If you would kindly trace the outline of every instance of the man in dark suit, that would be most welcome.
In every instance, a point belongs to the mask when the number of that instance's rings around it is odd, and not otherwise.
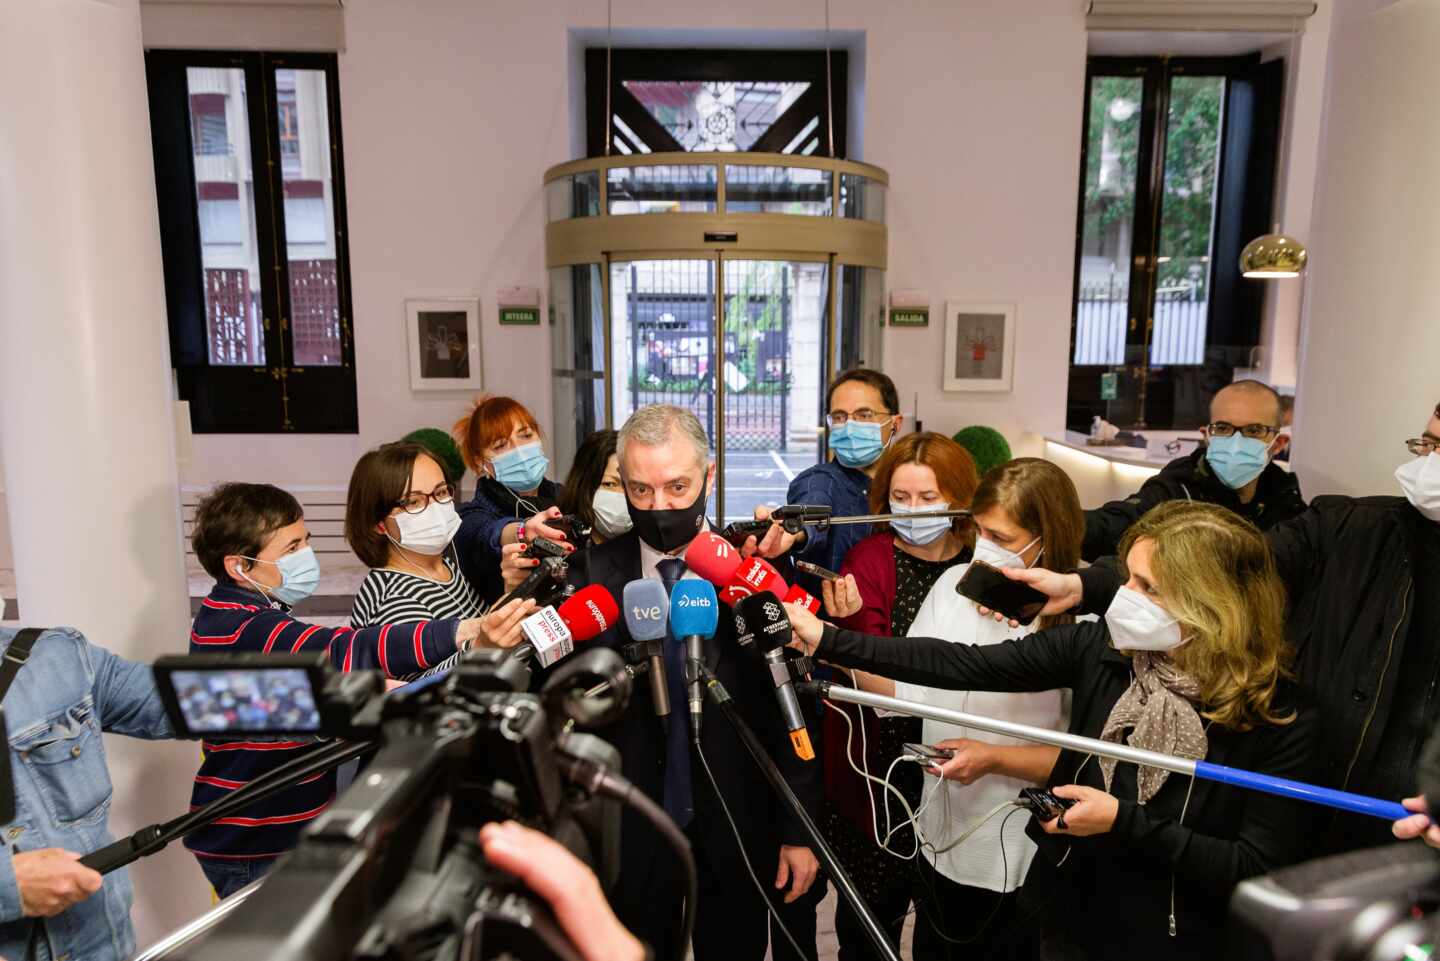
[[[624,718],[600,733],[621,750],[624,775],[667,809],[692,840],[699,873],[699,893],[693,949],[697,961],[761,961],[770,935],[766,906],[756,890],[699,755],[691,748],[682,659],[675,639],[666,638],[667,677],[672,705],[669,736],[661,730],[648,684],[636,684]],[[600,584],[620,600],[626,584],[641,577],[659,579],[667,589],[688,573],[682,564],[686,546],[706,526],[705,507],[714,476],[706,435],[694,415],[680,408],[656,405],[636,411],[620,431],[617,453],[634,529],[580,554],[570,566],[569,580],[574,585]],[[701,749],[760,881],[773,882],[772,899],[776,904],[803,899],[815,879],[818,863],[800,826],[762,778],[728,721],[707,701],[702,724]],[[674,956],[681,913],[682,881],[673,856],[651,826],[627,810],[623,824],[620,882],[611,901],[623,923],[654,947],[658,958]],[[705,643],[704,658],[772,755],[808,810],[819,810],[823,783],[817,763],[799,761],[791,748],[768,671],[758,657],[737,647],[733,618],[723,609],[717,634]],[[594,641],[621,651],[632,641],[623,621]],[[814,909],[809,910],[809,931],[791,929],[803,946],[814,941]],[[793,957],[793,952],[777,930],[774,957]]]

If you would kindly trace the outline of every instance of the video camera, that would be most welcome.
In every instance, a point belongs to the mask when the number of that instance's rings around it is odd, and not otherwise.
[[[1286,961],[1412,961],[1433,957],[1440,929],[1440,855],[1417,840],[1321,858],[1240,883],[1231,900],[1231,912],[1245,943],[1236,946],[1246,958]]]
[[[618,777],[619,755],[606,741],[570,728],[612,723],[624,710],[631,683],[617,654],[598,647],[566,660],[538,693],[529,693],[530,670],[498,649],[467,652],[448,675],[424,679],[386,694],[378,674],[336,674],[323,655],[198,655],[161,658],[155,665],[156,682],[178,734],[215,741],[270,737],[372,739],[379,748],[351,786],[304,831],[296,848],[276,865],[258,891],[204,934],[179,946],[171,956],[212,961],[330,959],[469,961],[501,958],[578,960],[578,954],[543,903],[512,877],[490,870],[478,845],[478,828],[494,819],[517,819],[552,836],[593,867],[607,891],[618,880],[620,799],[630,786]],[[610,694],[602,698],[584,696],[600,683]]]

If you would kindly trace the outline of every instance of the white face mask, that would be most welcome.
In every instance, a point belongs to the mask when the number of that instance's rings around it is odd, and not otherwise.
[[[1121,587],[1104,616],[1115,649],[1121,651],[1137,650],[1141,651],[1164,652],[1176,649],[1185,642],[1179,624],[1169,613],[1145,596],[1127,587]]]
[[[1415,459],[1403,465],[1394,473],[1403,492],[1414,508],[1432,522],[1440,523],[1440,452],[1433,452],[1427,456]]]
[[[420,514],[402,512],[394,517],[400,536],[398,541],[391,539],[400,546],[416,553],[433,556],[441,554],[449,544],[462,524],[453,504],[432,501]]]
[[[592,499],[592,506],[595,517],[595,527],[602,537],[610,539],[620,536],[629,531],[634,524],[630,516],[626,495],[621,491],[598,488]]]
[[[1001,547],[994,542],[982,536],[977,536],[973,557],[974,561],[986,563],[996,568],[1024,569],[1031,566],[1023,561],[1023,554],[1040,541],[1038,536],[1018,552],[1013,552]],[[1036,556],[1036,562],[1043,553],[1043,548]]]

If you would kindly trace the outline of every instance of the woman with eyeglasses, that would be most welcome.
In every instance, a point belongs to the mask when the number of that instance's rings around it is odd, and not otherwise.
[[[460,523],[454,504],[454,490],[437,460],[418,444],[403,442],[384,445],[361,456],[352,473],[347,496],[345,536],[353,551],[370,570],[357,591],[350,616],[353,627],[478,617],[486,613],[487,603],[460,570],[451,543]],[[523,579],[524,573],[510,571],[507,580]]]

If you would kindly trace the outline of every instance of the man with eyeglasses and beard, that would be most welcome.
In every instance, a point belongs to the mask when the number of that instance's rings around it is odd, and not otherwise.
[[[1228,385],[1215,394],[1210,404],[1210,423],[1204,428],[1206,443],[1190,454],[1174,460],[1129,497],[1086,512],[1086,531],[1081,557],[1088,561],[1114,554],[1126,530],[1153,507],[1171,500],[1199,501],[1225,507],[1256,524],[1263,531],[1301,514],[1306,508],[1296,476],[1273,463],[1275,456],[1284,448],[1282,400],[1276,391],[1257,380],[1241,380]]]

